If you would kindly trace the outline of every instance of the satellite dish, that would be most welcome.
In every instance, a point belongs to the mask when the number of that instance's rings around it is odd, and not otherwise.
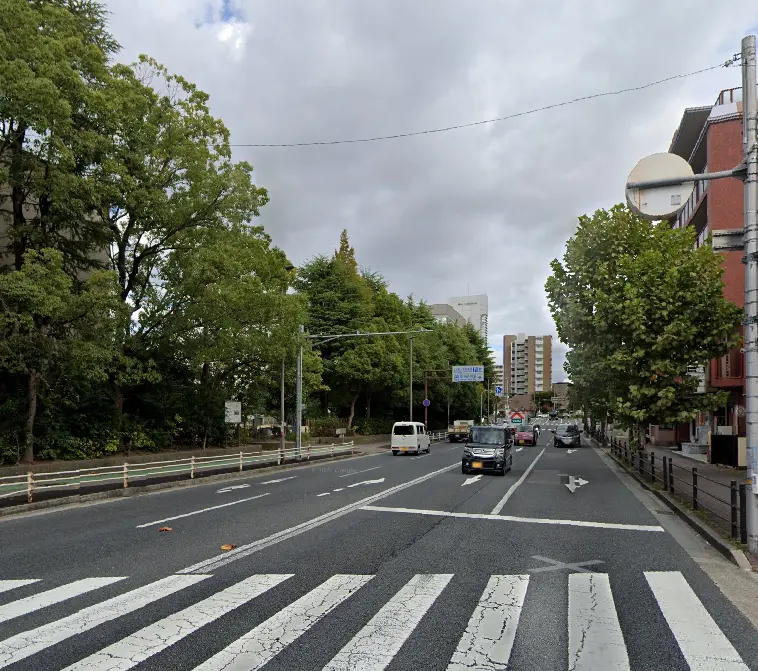
[[[640,189],[626,189],[626,201],[631,210],[641,217],[650,220],[661,220],[675,217],[683,210],[694,190],[696,184],[694,180],[682,184],[639,188]],[[669,153],[655,153],[640,160],[628,176],[627,183],[649,182],[655,180],[674,180],[695,175],[692,168],[686,160],[675,154]]]

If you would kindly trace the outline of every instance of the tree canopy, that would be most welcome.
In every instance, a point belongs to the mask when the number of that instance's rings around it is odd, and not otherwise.
[[[692,229],[676,229],[642,220],[621,204],[580,218],[575,235],[568,241],[562,262],[555,259],[545,289],[560,339],[570,347],[566,367],[573,384],[573,395],[596,417],[610,416],[635,432],[637,439],[645,424],[690,421],[698,412],[722,406],[727,400],[722,392],[696,393],[698,380],[688,373],[692,367],[706,364],[738,344],[741,309],[724,299],[721,258],[708,244],[696,248]]]

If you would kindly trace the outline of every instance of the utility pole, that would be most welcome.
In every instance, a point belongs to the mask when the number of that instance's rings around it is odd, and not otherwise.
[[[428,399],[428,375],[427,371],[424,371],[424,400]],[[424,421],[425,431],[428,431],[428,406],[424,404]]]
[[[758,133],[756,62],[756,36],[750,35],[743,38],[741,45],[743,112],[743,162],[732,169],[695,175],[687,162],[677,156],[669,154],[655,154],[641,160],[630,175],[626,187],[627,202],[632,210],[648,220],[662,220],[677,216],[682,210],[694,188],[694,182],[728,178],[742,179],[744,183],[744,228],[729,230],[715,230],[710,233],[714,251],[743,251],[745,268],[744,326],[746,433],[747,472],[746,483],[749,493],[745,508],[748,552],[758,553]],[[644,179],[648,174],[659,174],[658,179]],[[642,177],[638,182],[634,177],[638,175]]]
[[[303,356],[302,340],[304,332],[304,325],[299,326],[300,341],[297,360],[296,381],[296,419],[295,423],[296,437],[296,457],[300,460],[302,445],[302,380]]]
[[[756,75],[756,37],[752,35],[742,39],[743,122],[744,160],[746,170],[744,188],[745,312],[746,402],[746,430],[748,487],[752,486],[752,495],[748,494],[747,517],[748,551],[758,555],[758,349],[758,257],[758,115],[756,102],[758,86]]]
[[[488,425],[490,422],[491,413],[490,406],[491,381],[487,380],[487,400],[488,398],[487,407],[487,415]]]

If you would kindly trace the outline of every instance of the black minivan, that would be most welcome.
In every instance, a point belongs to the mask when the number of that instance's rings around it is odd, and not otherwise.
[[[509,427],[499,426],[474,426],[470,428],[463,453],[461,473],[466,474],[472,471],[491,472],[502,475],[511,470],[512,458],[513,435]]]

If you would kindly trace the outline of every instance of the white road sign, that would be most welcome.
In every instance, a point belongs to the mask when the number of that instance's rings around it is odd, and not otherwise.
[[[484,366],[452,366],[452,382],[484,382]]]
[[[237,401],[225,401],[225,423],[240,424],[242,419],[241,412],[241,402]]]

